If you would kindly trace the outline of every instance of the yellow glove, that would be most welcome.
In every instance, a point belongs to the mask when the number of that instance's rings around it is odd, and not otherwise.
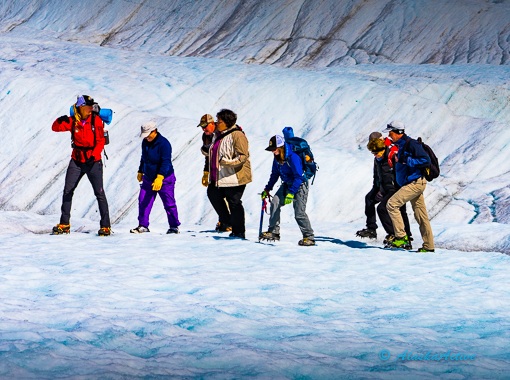
[[[204,171],[204,174],[202,180],[202,184],[204,187],[208,187],[209,183],[209,173],[208,171]]]
[[[163,182],[164,177],[161,175],[157,175],[157,176],[152,185],[152,190],[154,191],[158,191],[161,189]]]
[[[140,182],[142,182],[143,178],[143,173],[140,173],[140,171],[137,175],[137,180]]]

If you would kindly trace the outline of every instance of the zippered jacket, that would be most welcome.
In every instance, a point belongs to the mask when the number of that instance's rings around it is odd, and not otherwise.
[[[395,193],[399,187],[396,182],[395,173],[390,164],[389,154],[395,153],[394,147],[387,146],[384,155],[379,159],[374,157],[374,176],[373,189],[376,189],[376,192],[380,191],[383,196],[390,193]]]
[[[72,152],[72,157],[75,161],[82,162],[87,162],[92,158],[93,161],[99,161],[101,158],[101,154],[104,148],[105,143],[103,123],[100,117],[97,114],[93,113],[85,120],[84,124],[78,122],[78,126],[75,125],[75,117],[70,117],[68,121],[58,122],[58,118],[52,125],[52,130],[56,132],[62,132],[69,131],[73,134],[72,130],[74,127],[74,143],[75,147]],[[95,119],[95,127],[93,131],[91,122],[93,116]]]
[[[418,141],[411,139],[404,153],[403,149],[404,145],[409,138],[405,133],[395,144],[399,147],[398,156],[398,161],[395,166],[397,183],[402,187],[423,176],[421,170],[421,169],[429,166],[431,161],[430,158]]]
[[[285,143],[285,159],[283,164],[279,164],[275,157],[274,157],[271,175],[268,183],[265,188],[268,192],[272,190],[278,179],[281,178],[282,182],[288,185],[288,193],[295,195],[298,191],[301,185],[305,180],[303,176],[303,166],[301,158],[297,154],[293,152],[289,144]]]
[[[217,187],[234,187],[244,185],[252,181],[252,177],[251,166],[249,156],[249,146],[248,141],[243,131],[236,124],[230,128],[219,133],[214,133],[210,148],[207,153],[209,157],[209,171],[211,174],[211,178],[215,180]],[[215,160],[214,164],[210,161]]]
[[[152,182],[156,179],[157,175],[162,175],[165,179],[174,173],[174,169],[171,161],[172,151],[171,145],[167,139],[158,132],[156,137],[152,142],[148,142],[145,138],[142,142],[142,152],[140,164],[138,172],[143,173],[146,180]]]

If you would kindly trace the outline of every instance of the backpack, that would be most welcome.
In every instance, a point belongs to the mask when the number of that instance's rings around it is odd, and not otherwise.
[[[96,103],[94,103],[91,122],[92,131],[95,132],[95,119],[94,114],[98,115],[105,124],[109,125],[112,121],[113,111],[110,109],[103,109]],[[108,131],[104,128],[105,145],[109,145],[109,135]],[[70,117],[74,117],[74,105],[70,107]],[[74,145],[74,133],[72,139]]]
[[[436,178],[438,178],[440,174],[440,170],[439,163],[437,157],[431,148],[431,147],[424,143],[423,142],[421,136],[417,140],[421,145],[430,158],[431,162],[429,166],[426,168],[421,169],[422,173],[426,180],[430,182]],[[403,150],[405,152],[409,142],[413,139],[409,138],[404,145]]]
[[[112,120],[113,112],[111,109],[103,109],[96,103],[94,103],[93,108],[91,115],[91,128],[95,137],[95,115],[99,116],[104,123],[110,124]],[[92,148],[85,148],[75,145],[75,139],[74,135],[75,127],[71,128],[71,144],[72,148],[82,151],[82,155],[84,150],[91,149],[95,148],[96,144],[96,140],[94,137],[94,144]],[[104,130],[105,146],[109,144],[109,133],[105,128]],[[74,105],[70,107],[70,117],[73,117],[75,113],[74,110]],[[106,159],[109,160],[105,150],[103,150]]]
[[[297,154],[301,159],[303,167],[303,174],[304,178],[308,180],[313,177],[312,184],[313,184],[318,167],[317,163],[314,161],[314,157],[309,145],[306,140],[298,137],[294,137],[293,131],[291,127],[286,127],[283,131],[285,139],[285,142],[289,144],[293,152]]]

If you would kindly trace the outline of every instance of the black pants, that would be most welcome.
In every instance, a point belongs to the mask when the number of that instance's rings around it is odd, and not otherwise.
[[[86,174],[92,186],[97,199],[101,218],[100,223],[100,227],[110,227],[109,209],[103,186],[103,169],[102,160],[97,161],[90,165],[78,162],[72,159],[71,160],[67,170],[63,195],[60,224],[70,224],[70,216],[74,192],[82,177]]]
[[[387,203],[391,197],[396,192],[391,192],[383,196],[378,190],[373,189],[365,196],[365,212],[367,219],[367,228],[374,229],[378,228],[376,221],[376,209],[375,205],[379,203],[377,207],[377,213],[382,224],[387,234],[394,235],[394,228],[390,217],[387,210]],[[404,224],[406,233],[408,236],[412,236],[410,226],[405,203],[400,209]]]
[[[245,189],[246,185],[231,187],[216,187],[214,183],[208,185],[207,193],[208,197],[213,207],[218,214],[220,223],[232,226],[232,233],[245,233],[245,221],[244,208],[241,199]],[[225,202],[227,199],[228,207]]]

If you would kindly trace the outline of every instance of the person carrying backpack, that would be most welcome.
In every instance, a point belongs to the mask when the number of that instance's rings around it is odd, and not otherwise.
[[[270,178],[262,193],[262,199],[267,197],[280,177],[283,182],[271,200],[269,226],[268,231],[262,234],[259,238],[272,241],[275,240],[280,240],[280,215],[281,207],[292,203],[294,208],[295,219],[304,237],[297,243],[301,246],[315,246],[314,232],[312,228],[308,217],[306,213],[306,207],[309,189],[309,183],[304,177],[304,172],[302,159],[296,154],[282,136],[276,135],[269,140],[269,145],[265,150],[274,153],[274,158]]]
[[[368,150],[374,155],[373,186],[365,198],[366,228],[357,232],[356,235],[360,237],[373,239],[377,238],[376,207],[377,203],[377,213],[387,235],[384,241],[384,245],[394,240],[395,234],[393,224],[387,210],[387,202],[399,188],[395,178],[394,163],[394,158],[399,149],[387,138],[385,140],[380,132],[373,132],[370,136],[367,146]],[[411,232],[405,203],[400,209],[407,236],[411,239]]]
[[[72,145],[73,149],[71,159],[66,174],[62,203],[60,223],[53,227],[53,234],[70,234],[70,217],[73,194],[81,179],[86,174],[93,188],[98,204],[101,217],[98,235],[103,236],[111,236],[111,230],[108,204],[103,186],[103,165],[101,156],[105,143],[103,122],[97,113],[93,112],[94,100],[89,96],[83,95],[78,98],[76,103],[73,107],[74,115],[70,117],[66,115],[58,118],[52,125],[52,130],[56,132],[70,131],[72,135]]]
[[[420,143],[405,134],[405,126],[402,122],[396,121],[392,121],[387,127],[385,131],[389,131],[389,136],[399,149],[396,159],[395,169],[397,183],[402,187],[388,200],[387,209],[392,221],[395,231],[395,239],[391,244],[391,248],[396,248],[411,249],[409,238],[405,230],[401,214],[400,209],[406,202],[411,202],[415,218],[419,225],[420,232],[423,239],[423,247],[418,250],[420,252],[434,252],[434,244],[433,235],[429,220],[423,195],[427,182],[422,170],[428,169],[431,163],[431,159]]]

